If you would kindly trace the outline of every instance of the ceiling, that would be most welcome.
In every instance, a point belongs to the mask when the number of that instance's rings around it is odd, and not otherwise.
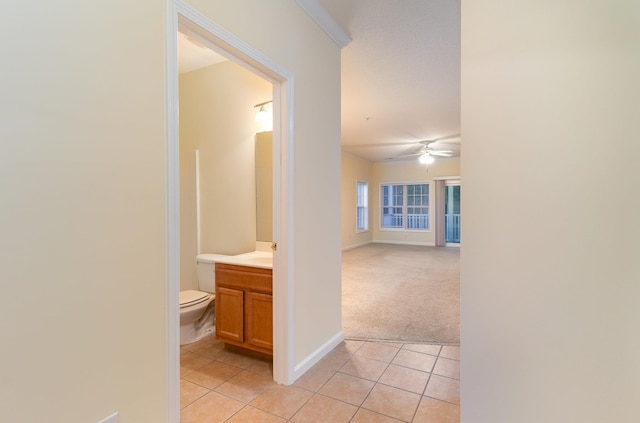
[[[218,63],[222,62],[228,59],[213,51],[201,44],[195,39],[188,36],[178,31],[178,51],[179,55],[178,68],[179,73],[185,73]]]
[[[460,141],[460,2],[455,0],[318,0],[352,40],[342,51],[342,147],[344,152],[376,162],[387,160],[418,151],[421,146],[417,141],[440,139],[444,141],[430,145],[438,149],[454,150],[459,155]]]
[[[317,0],[350,37],[352,41],[342,49],[342,149],[347,153],[373,162],[415,160],[416,156],[406,156],[421,150],[423,140],[441,140],[430,145],[437,150],[452,150],[457,157],[460,151],[460,0]],[[219,62],[224,58],[179,34],[180,73]]]

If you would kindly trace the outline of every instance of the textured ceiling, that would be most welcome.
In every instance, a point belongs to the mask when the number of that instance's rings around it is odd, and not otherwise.
[[[350,36],[353,40],[342,51],[342,148],[348,153],[373,161],[383,161],[420,150],[418,141],[446,138],[450,141],[431,144],[438,149],[450,149],[459,154],[460,114],[460,5],[458,0],[318,0]]]

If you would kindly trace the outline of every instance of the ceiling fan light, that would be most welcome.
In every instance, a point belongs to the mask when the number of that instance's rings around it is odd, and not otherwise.
[[[418,159],[421,164],[432,164],[435,160],[433,156],[432,156],[428,153],[422,153],[424,154],[420,155]]]

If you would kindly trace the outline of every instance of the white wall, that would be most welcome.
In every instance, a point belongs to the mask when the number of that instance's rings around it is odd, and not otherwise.
[[[166,249],[165,176],[164,3],[147,0],[132,2],[116,0],[108,2],[17,2],[4,5],[0,19],[1,51],[5,59],[0,84],[0,199],[0,261],[2,288],[0,303],[0,422],[96,422],[118,410],[121,422],[162,422],[166,414],[166,374],[165,253]]]
[[[640,397],[640,338],[637,331],[640,326],[640,266],[636,257],[640,228],[634,219],[640,213],[638,159],[640,152],[638,125],[640,89],[640,9],[637,1],[563,1],[525,2],[464,0],[462,6],[462,133],[465,151],[462,159],[464,234],[461,261],[462,422],[638,422],[640,418],[637,402]]]
[[[95,2],[61,2],[16,2],[2,9],[0,31],[3,55],[7,58],[0,83],[3,100],[0,104],[0,198],[0,265],[3,281],[0,302],[0,422],[95,422],[119,410],[121,423],[163,422],[167,420],[166,211],[166,166],[165,3],[155,0]],[[293,1],[246,0],[229,2],[194,2],[218,22],[295,73],[295,153],[294,220],[301,230],[295,234],[295,354],[299,361],[340,331],[340,244],[339,171],[325,176],[326,169],[340,169],[339,50]],[[317,251],[323,251],[323,266],[317,266]]]

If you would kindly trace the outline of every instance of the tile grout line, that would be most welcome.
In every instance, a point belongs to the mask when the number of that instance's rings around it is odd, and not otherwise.
[[[388,369],[392,362],[396,357],[405,344],[403,343],[399,349],[396,352],[391,359],[387,364],[385,368],[380,375],[374,382],[373,386],[361,403],[356,412],[349,421],[351,422],[360,409],[363,408],[366,410],[385,416],[396,419],[392,416],[391,416],[368,409],[363,407],[363,405],[369,397],[371,393],[379,383],[388,387],[388,385],[379,382],[380,379]],[[370,341],[366,341],[365,343],[365,344]]]
[[[426,390],[433,374],[433,370],[435,370],[435,366],[440,358],[442,358],[446,360],[450,360],[460,362],[460,360],[457,360],[446,357],[441,357],[441,354],[445,346],[446,345],[442,345],[438,354],[428,381],[422,396],[423,397],[429,398],[434,400],[439,401],[459,407],[460,407],[460,403],[454,403],[443,399],[430,396],[426,394]],[[452,380],[456,380],[459,382],[460,379],[458,379],[447,376],[437,374],[437,376]],[[415,419],[416,410],[413,418]]]
[[[410,421],[410,423],[414,421],[423,399],[425,396],[426,391],[432,376],[433,376],[433,372],[437,363],[443,348],[443,344],[442,346],[441,344],[433,364],[426,383],[419,400],[418,405],[414,411],[414,412]]]
[[[339,371],[343,367],[366,343],[365,341],[361,346],[356,349],[353,353],[346,351],[349,357],[343,364],[336,369],[331,369],[332,375],[315,391],[308,391],[313,393],[310,398],[300,407],[298,409],[291,417],[291,418],[286,420],[286,422],[290,422],[304,407],[307,403],[317,395],[336,400],[342,402],[346,404],[353,405],[343,401],[332,398],[320,393],[320,391]],[[353,415],[357,414],[357,409],[355,414]],[[358,405],[358,410],[360,408]],[[350,419],[350,422],[353,417]]]
[[[436,359],[435,359],[430,372],[429,371],[429,376],[422,393],[421,396],[424,396],[425,393],[430,381],[431,381],[431,377],[433,376],[433,372],[437,363],[438,359],[440,358],[440,354],[442,351],[443,346],[441,345],[436,356]]]

